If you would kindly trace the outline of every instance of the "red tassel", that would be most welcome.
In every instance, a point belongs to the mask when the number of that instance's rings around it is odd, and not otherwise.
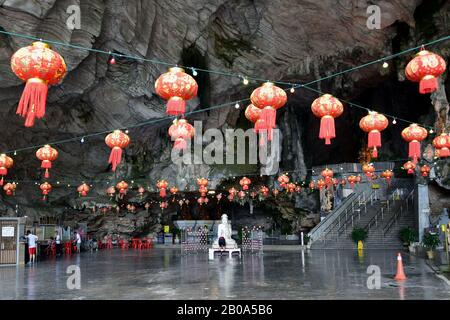
[[[22,117],[26,118],[25,125],[26,127],[30,127],[34,125],[35,118],[43,118],[45,114],[46,99],[48,91],[48,86],[43,80],[36,78],[32,78],[27,81],[18,106],[16,113],[21,115]]]
[[[413,163],[417,163],[417,159],[420,158],[421,154],[420,146],[420,142],[416,140],[412,140],[414,141],[409,142],[409,152],[408,156],[413,159]]]
[[[350,183],[351,189],[355,189],[354,188],[355,183],[352,182]]]
[[[269,129],[270,129],[266,124],[264,120],[260,119],[258,119],[255,124],[254,129],[256,133],[263,133]]]
[[[331,139],[336,137],[335,136],[335,129],[334,118],[330,116],[325,116],[321,118],[321,120],[319,136],[320,139],[325,139],[325,143],[326,145],[330,145],[331,143]]]
[[[47,168],[45,171],[44,177],[47,179],[50,177],[49,172],[49,171]]]
[[[248,190],[249,189],[248,185],[245,185],[241,188],[244,190]]]
[[[175,141],[173,148],[173,149],[178,150],[185,150],[187,147],[187,141],[182,138],[177,138]]]
[[[119,147],[114,147],[111,151],[109,159],[109,162],[112,166],[112,171],[115,171],[117,167],[118,164],[120,164],[122,156],[122,149]]]
[[[431,75],[427,75],[420,81],[419,90],[420,93],[423,94],[432,93],[436,91],[438,86],[438,82],[436,78],[435,77]]]
[[[2,177],[0,181],[0,186],[3,186],[4,182],[4,177]]]
[[[373,158],[377,158],[378,156],[378,152],[376,147],[374,147],[372,151],[372,156]]]
[[[166,113],[169,115],[177,116],[182,115],[185,113],[186,108],[186,104],[185,100],[180,97],[172,97],[168,100],[167,105]]]
[[[260,146],[264,146],[266,143],[266,135],[260,134],[259,143]]]
[[[274,128],[276,127],[276,109],[270,106],[268,106],[263,109],[262,109],[260,117],[264,122],[266,126],[267,129]]]
[[[160,197],[165,198],[166,196],[166,189],[165,188],[161,188],[160,191]]]
[[[370,131],[368,135],[368,146],[369,148],[376,147],[381,147],[381,135],[379,131],[377,130],[372,130],[374,131]]]
[[[407,173],[409,174],[413,174],[414,172],[414,170],[412,169],[408,169]]]
[[[7,175],[7,169],[5,167],[1,167],[0,170],[0,175],[3,176]]]
[[[52,162],[48,160],[43,160],[41,164],[41,168],[47,169],[51,169],[52,167]]]

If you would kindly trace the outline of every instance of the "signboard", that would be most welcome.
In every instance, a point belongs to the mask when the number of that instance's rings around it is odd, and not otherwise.
[[[15,232],[15,228],[13,227],[2,227],[2,237],[14,237]]]
[[[169,233],[170,230],[168,225],[165,225],[164,228],[164,233]]]

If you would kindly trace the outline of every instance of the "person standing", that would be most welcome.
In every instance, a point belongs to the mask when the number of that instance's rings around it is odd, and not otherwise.
[[[58,231],[55,231],[55,236],[56,252],[57,256],[60,256],[62,251],[61,241],[61,237]]]
[[[36,249],[38,237],[37,236],[32,234],[30,230],[28,230],[27,232],[26,239],[27,237],[28,249],[30,258],[29,263],[35,263],[36,259]]]
[[[75,239],[74,241],[76,245],[77,251],[79,254],[81,251],[81,237],[79,233],[75,231],[74,234],[75,235]]]

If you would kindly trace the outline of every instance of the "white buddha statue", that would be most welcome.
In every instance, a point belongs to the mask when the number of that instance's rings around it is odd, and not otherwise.
[[[223,247],[223,239],[225,243],[225,248],[238,248],[236,241],[231,238],[232,233],[231,224],[228,220],[228,216],[224,213],[221,217],[221,222],[218,226],[218,232],[217,237],[214,242],[213,244],[213,248],[216,249]]]

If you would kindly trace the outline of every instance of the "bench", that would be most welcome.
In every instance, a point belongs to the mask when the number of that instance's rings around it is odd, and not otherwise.
[[[241,249],[239,248],[227,248],[223,249],[217,248],[209,248],[208,250],[209,256],[209,260],[213,260],[214,258],[214,254],[217,252],[228,252],[229,258],[232,258],[232,254],[234,253],[238,253],[240,258],[241,256]]]

